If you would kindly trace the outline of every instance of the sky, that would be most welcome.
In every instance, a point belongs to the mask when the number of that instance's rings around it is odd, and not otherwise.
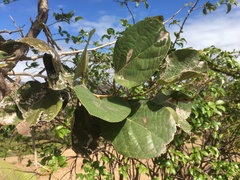
[[[213,45],[222,49],[231,51],[232,49],[240,50],[240,25],[239,21],[240,17],[240,4],[237,8],[235,5],[230,13],[226,14],[227,9],[226,6],[221,6],[218,10],[207,15],[204,16],[201,9],[197,10],[192,13],[184,27],[182,36],[187,40],[185,47],[192,47],[196,49],[201,49]],[[83,28],[88,31],[95,28],[96,32],[93,37],[94,40],[100,40],[100,37],[104,34],[109,27],[119,31],[124,29],[120,24],[120,19],[125,19],[129,20],[129,23],[132,23],[131,15],[125,6],[122,6],[113,0],[90,0],[86,1],[80,0],[49,0],[49,16],[47,24],[54,23],[53,12],[60,12],[58,8],[62,8],[66,12],[74,10],[76,16],[82,16],[84,19],[70,25],[62,23],[62,27],[71,33],[76,34]],[[37,0],[17,0],[17,1],[8,5],[4,5],[0,2],[0,30],[15,30],[15,27],[12,21],[9,17],[10,14],[19,27],[24,27],[23,33],[26,34],[30,26],[30,17],[34,20],[37,14]],[[141,4],[136,8],[134,3],[129,4],[131,10],[134,15],[136,22],[148,17],[159,15],[163,15],[165,20],[169,18],[181,8],[182,8],[185,3],[189,3],[191,0],[148,0],[149,4],[149,8],[147,10],[143,4]],[[189,8],[186,8],[178,14],[174,19],[183,21],[184,18],[187,14]],[[18,33],[12,34],[0,34],[6,39],[19,39],[20,37]],[[178,30],[177,26],[169,26],[166,23],[166,29],[172,34]],[[63,51],[69,51],[68,46],[64,41],[58,42]],[[57,24],[51,27],[51,33],[57,33]],[[81,49],[85,46],[83,45],[77,45],[76,48]],[[44,39],[43,32],[37,38]],[[200,5],[207,1],[200,0]]]

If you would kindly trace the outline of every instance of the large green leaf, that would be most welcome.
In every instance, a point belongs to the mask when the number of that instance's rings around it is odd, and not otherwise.
[[[118,39],[114,48],[113,62],[115,71],[115,75],[114,77],[117,83],[128,88],[134,87],[139,85],[149,79],[152,75],[158,68],[167,54],[170,46],[170,38],[169,33],[165,30],[165,26],[158,20],[153,18],[154,19],[143,20],[128,28],[124,33],[122,37]]]
[[[21,86],[17,93],[17,97],[19,100],[17,101],[17,105],[22,114],[23,117],[25,121],[31,123],[29,124],[34,124],[38,122],[39,120],[44,121],[50,121],[57,115],[60,110],[62,106],[62,100],[59,92],[49,88],[48,89],[46,84],[35,81],[30,81],[25,84]]]
[[[151,101],[146,101],[144,100],[140,101],[134,100],[129,102],[132,108],[131,114],[127,117],[125,121],[118,123],[102,123],[102,132],[104,137],[109,140],[113,142],[114,148],[120,153],[126,156],[134,158],[151,158],[159,156],[166,149],[166,145],[170,143],[173,139],[174,135],[176,131],[176,123],[168,109]]]
[[[94,29],[90,31],[87,43],[81,56],[81,58],[77,63],[77,67],[75,71],[74,79],[75,79],[81,76],[82,77],[84,78],[85,74],[88,64],[89,60],[88,55],[88,50],[87,50],[90,40],[92,36],[95,32],[95,29]]]
[[[112,96],[107,98],[101,99],[96,98],[88,89],[82,86],[76,86],[74,89],[78,98],[84,107],[86,108],[90,115],[94,116],[106,121],[111,122],[118,122],[122,121],[130,114],[131,110],[129,105],[128,102],[123,99],[119,97]]]
[[[193,49],[181,49],[171,53],[171,54],[166,57],[166,65],[165,70],[160,73],[160,78],[159,83],[162,84],[178,81],[179,81],[204,75],[204,72],[206,72],[206,66],[203,61],[200,61],[200,59],[199,52]]]
[[[19,169],[15,167],[9,163],[1,159],[0,160],[0,179],[5,180],[21,179],[22,180],[36,180],[37,178],[36,174],[24,171],[24,170]]]

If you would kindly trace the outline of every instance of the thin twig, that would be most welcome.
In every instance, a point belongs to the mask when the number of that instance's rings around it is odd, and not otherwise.
[[[16,28],[21,37],[23,38],[24,36],[22,32],[22,31],[19,30],[19,28],[14,20],[10,14],[9,16],[12,21],[13,21],[14,25]]]
[[[23,56],[20,58],[16,59],[16,57],[12,57],[7,59],[4,60],[6,61],[17,61],[15,60],[21,61],[26,60],[30,60],[34,61],[38,59],[43,58],[43,55],[36,55],[38,56],[26,57],[28,56]],[[84,51],[82,48],[81,50],[71,51],[65,52],[61,52],[57,54],[60,56],[65,56],[74,55],[78,53],[82,53]],[[99,46],[92,48],[87,49],[87,51],[93,51],[103,48],[107,46],[110,46],[116,43],[116,41],[112,41],[114,42],[107,43],[100,46]]]
[[[134,25],[135,23],[135,19],[133,14],[131,10],[128,5],[127,1],[125,0],[124,3],[132,17],[133,23]]]
[[[107,46],[110,46],[116,43],[116,41],[112,41],[114,42],[107,43],[100,46],[99,46],[92,48],[86,49],[89,51],[93,51],[103,48]],[[78,53],[81,53],[85,50],[79,50],[75,51],[65,52],[59,53],[59,56],[63,56],[64,55],[65,56],[70,55],[74,55]]]
[[[178,40],[180,36],[179,37],[180,33],[184,32],[182,31],[185,24],[187,20],[192,12],[192,10],[193,12],[195,8],[199,2],[199,0],[197,0],[192,6],[188,12],[188,13],[183,22],[178,33],[178,35],[175,40],[172,46],[173,48],[177,42],[177,40]]]
[[[14,33],[21,31],[22,32],[23,31],[23,27],[22,27],[17,30],[12,30],[12,31],[4,29],[5,30],[0,30],[0,34],[5,33],[11,34]]]
[[[174,15],[168,19],[164,22],[162,23],[165,24],[169,22],[169,21],[173,19],[176,15],[180,13],[186,6],[183,6],[183,7],[179,9],[176,13],[172,14]]]
[[[45,79],[48,77],[41,74],[33,74],[22,72],[17,73],[13,72],[8,72],[7,75],[16,76],[29,76],[33,79],[36,77],[40,77]]]

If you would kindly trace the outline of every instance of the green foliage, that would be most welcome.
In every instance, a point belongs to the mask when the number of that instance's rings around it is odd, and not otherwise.
[[[163,17],[159,16],[145,19],[131,26],[127,20],[120,20],[121,25],[127,28],[124,32],[117,32],[112,28],[107,29],[107,34],[101,38],[113,39],[118,38],[114,48],[110,48],[106,51],[88,50],[91,38],[95,30],[88,32],[81,29],[77,35],[73,36],[59,26],[59,32],[68,44],[70,40],[74,43],[86,43],[83,53],[77,53],[72,60],[74,67],[69,67],[60,63],[60,58],[55,50],[45,42],[35,38],[23,38],[17,41],[0,41],[0,66],[5,67],[9,65],[3,61],[10,57],[14,57],[14,47],[29,46],[41,53],[50,52],[54,70],[58,72],[56,82],[50,82],[51,78],[48,73],[48,83],[43,83],[30,81],[20,87],[15,93],[4,99],[0,114],[0,123],[15,124],[1,128],[1,140],[5,141],[12,137],[15,125],[18,131],[26,136],[31,134],[35,128],[37,141],[36,145],[40,153],[41,164],[52,172],[67,165],[67,159],[62,154],[62,147],[70,145],[71,138],[74,151],[84,156],[82,167],[83,172],[77,172],[76,178],[83,179],[113,179],[117,177],[122,178],[136,179],[141,177],[155,179],[239,179],[240,169],[239,165],[240,131],[240,82],[239,78],[240,66],[236,59],[240,57],[238,51],[228,52],[214,47],[210,47],[199,51],[194,49],[183,48],[183,44],[186,40],[180,37],[180,33],[174,33],[176,41],[172,42],[163,22]],[[203,10],[204,15],[213,11],[223,4],[227,5],[227,14],[231,9],[233,5],[237,5],[236,1],[222,0],[215,5],[210,2],[205,3]],[[74,12],[64,13],[62,9],[60,13],[54,13],[55,20],[59,22],[77,22],[81,17],[75,17]],[[30,147],[19,147],[10,143],[7,147],[0,147],[2,151],[1,157],[11,154],[10,150],[29,151]],[[45,120],[48,124],[48,134],[37,129]],[[16,141],[28,144],[29,138],[18,135]],[[131,2],[136,2],[136,7],[142,2],[148,7],[147,1],[123,1],[122,5]],[[179,20],[173,20],[170,24],[179,24]],[[31,64],[26,68],[34,68],[37,64]],[[177,50],[172,48],[176,44],[181,47]],[[93,42],[95,46],[100,46],[100,42]],[[46,142],[46,138],[55,141]],[[13,121],[4,121],[9,118]]]

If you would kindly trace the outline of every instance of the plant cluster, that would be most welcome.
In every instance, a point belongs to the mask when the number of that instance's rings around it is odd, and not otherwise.
[[[95,29],[87,32],[82,29],[76,37],[59,27],[59,34],[65,39],[66,43],[86,43],[84,50],[72,49],[72,52],[57,53],[58,46],[49,33],[47,26],[43,23],[42,27],[50,44],[34,37],[24,37],[18,40],[5,40],[0,37],[0,66],[2,74],[8,76],[3,72],[15,66],[10,62],[19,60],[15,53],[16,49],[31,49],[38,54],[37,58],[42,58],[47,76],[37,75],[45,78],[46,82],[28,81],[9,94],[5,80],[4,96],[0,112],[2,140],[10,137],[14,138],[18,137],[22,143],[32,138],[33,148],[35,155],[39,154],[40,162],[35,159],[35,164],[39,164],[48,174],[57,171],[59,167],[64,167],[68,164],[66,157],[62,155],[63,146],[68,147],[72,145],[73,150],[84,158],[82,168],[83,172],[76,172],[76,178],[83,179],[106,179],[125,178],[136,179],[142,177],[154,179],[239,179],[239,148],[240,144],[239,137],[240,115],[239,78],[240,66],[236,59],[240,56],[238,51],[231,52],[223,51],[215,47],[211,47],[200,50],[182,47],[185,40],[180,35],[188,14],[174,40],[170,40],[170,34],[166,29],[162,16],[150,17],[131,25],[127,21],[121,20],[122,25],[126,27],[125,32],[116,32],[110,27],[102,38],[117,38],[114,48],[110,48],[106,51],[98,50],[104,46],[95,41],[96,48],[89,50],[89,45]],[[57,22],[65,22],[69,24],[81,20],[81,16],[75,17],[73,11],[66,13],[62,12],[53,14]],[[204,4],[203,9],[205,14],[216,9],[217,5],[226,4],[228,13],[235,1],[221,1],[215,5],[208,3]],[[62,63],[60,57],[74,55],[71,62],[72,66]],[[10,155],[9,150],[13,147],[6,147],[2,156]],[[191,13],[200,1],[196,1],[193,5],[189,4]],[[148,1],[136,1],[137,5],[142,2],[148,7]],[[35,68],[37,64],[31,64],[26,68]],[[120,3],[128,7],[128,0]],[[22,134],[13,137],[12,132]],[[182,48],[176,49],[176,44]],[[28,150],[20,148],[22,152]],[[173,20],[173,24],[179,23]],[[29,145],[25,147],[30,150]]]

